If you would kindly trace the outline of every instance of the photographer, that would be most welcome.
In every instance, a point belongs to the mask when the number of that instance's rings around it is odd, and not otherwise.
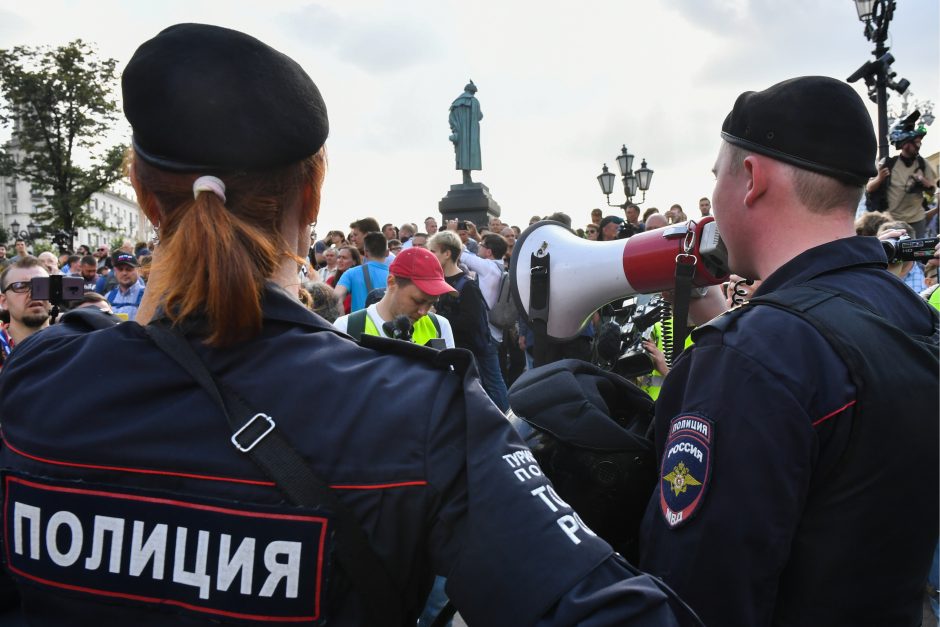
[[[937,174],[932,165],[920,155],[921,140],[926,134],[926,126],[917,124],[919,112],[899,121],[891,131],[889,138],[899,152],[897,156],[888,158],[880,163],[876,176],[869,180],[866,186],[869,211],[888,211],[895,220],[907,222],[914,230],[914,237],[919,239],[925,237],[926,217],[924,206],[925,194],[932,196],[936,190]]]
[[[617,216],[610,215],[603,218],[598,226],[599,231],[597,241],[612,241],[621,238],[622,229],[625,224],[625,220]]]
[[[889,259],[888,270],[899,278],[914,291],[919,294],[926,288],[923,269],[917,262],[910,260],[893,262]],[[898,221],[890,221],[882,224],[876,234],[879,240],[892,240],[896,242],[901,238],[914,239],[914,230],[912,226],[904,222]]]
[[[10,322],[6,331],[8,336],[4,341],[4,352],[8,354],[15,345],[48,326],[50,322],[51,305],[49,301],[32,299],[30,283],[33,278],[49,276],[40,260],[31,256],[24,256],[9,264],[0,275],[0,307],[9,311]]]

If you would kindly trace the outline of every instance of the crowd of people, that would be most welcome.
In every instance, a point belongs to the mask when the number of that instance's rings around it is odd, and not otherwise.
[[[134,320],[144,294],[152,260],[151,247],[155,244],[125,240],[112,255],[107,245],[101,245],[92,252],[86,244],[79,245],[74,252],[66,252],[58,256],[46,250],[35,256],[29,254],[27,242],[18,238],[14,244],[15,255],[7,259],[6,246],[0,245],[0,264],[3,292],[0,296],[0,368],[16,344],[50,325],[52,306],[48,300],[33,299],[29,287],[32,279],[59,276],[81,279],[83,293],[79,300],[61,302],[58,312],[62,313],[77,308],[94,307],[123,320]]]
[[[796,78],[738,97],[722,126],[713,197],[699,200],[700,215],[715,215],[734,273],[723,294],[713,286],[691,305],[692,343],[663,374],[656,403],[633,385],[584,364],[591,356],[596,320],[553,357],[582,357],[545,370],[546,352],[506,299],[507,266],[521,230],[497,220],[394,225],[363,217],[319,240],[311,235],[326,169],[327,107],[315,83],[295,61],[245,33],[203,24],[178,24],[142,44],[122,74],[124,111],[134,132],[129,174],[143,210],[160,235],[159,243],[32,257],[21,241],[0,275],[5,363],[0,374],[5,566],[0,602],[40,624],[139,625],[288,622],[403,625],[431,619],[446,593],[469,625],[917,625],[927,576],[937,568],[938,313],[897,276],[910,277],[915,263],[890,260],[878,239],[927,233],[936,175],[918,159],[920,128],[893,135],[902,157],[875,168],[875,132],[862,99],[842,81],[818,76]],[[546,471],[598,495],[615,517],[621,504],[608,489],[625,474],[610,455],[628,433],[645,440],[651,496],[639,503],[636,566],[593,530],[556,490]],[[545,436],[600,445],[561,447],[546,468],[505,416],[514,379],[543,377],[545,399],[563,414]],[[628,203],[623,217],[594,210],[583,228],[564,213],[531,217],[561,223],[588,240],[611,241],[689,220],[679,204],[662,213]],[[60,274],[81,278],[83,300],[50,327],[50,302],[33,298],[36,281]],[[78,372],[98,365],[133,366],[133,376],[112,385],[50,386],[49,373]],[[870,199],[887,186],[885,214],[853,215],[867,182]],[[623,405],[647,419],[641,430],[612,409]],[[936,259],[922,266],[924,283],[936,282]],[[589,415],[599,433],[578,431]],[[904,217],[891,209],[904,196]]]

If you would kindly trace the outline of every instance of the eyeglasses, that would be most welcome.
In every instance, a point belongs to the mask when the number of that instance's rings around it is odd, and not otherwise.
[[[589,234],[596,234],[598,231],[595,229],[588,229],[587,232]]]
[[[19,281],[10,283],[7,287],[3,289],[3,292],[12,291],[15,293],[22,294],[30,292],[31,288],[31,281]]]

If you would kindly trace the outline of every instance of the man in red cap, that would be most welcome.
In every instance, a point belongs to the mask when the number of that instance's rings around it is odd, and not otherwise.
[[[333,323],[337,328],[357,339],[363,334],[409,339],[418,344],[424,345],[435,340],[442,340],[447,349],[455,347],[452,329],[447,320],[430,312],[440,295],[456,291],[444,279],[442,267],[435,255],[425,248],[411,247],[398,254],[390,266],[385,294],[379,302],[357,312],[339,318]]]

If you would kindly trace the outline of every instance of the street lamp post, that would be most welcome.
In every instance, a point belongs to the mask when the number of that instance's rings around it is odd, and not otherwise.
[[[859,20],[865,25],[864,36],[875,45],[873,52],[875,59],[867,62],[846,79],[851,83],[863,78],[867,86],[869,98],[877,104],[878,112],[879,159],[888,158],[887,88],[891,88],[902,95],[911,84],[907,79],[893,80],[896,74],[890,67],[895,60],[885,43],[888,37],[888,30],[896,5],[895,0],[854,0]]]
[[[14,238],[31,242],[42,234],[42,227],[31,221],[25,230],[20,230],[20,224],[15,220],[10,223],[11,233]]]
[[[613,190],[616,174],[609,172],[607,164],[603,164],[602,173],[596,177],[606,198],[608,206],[613,206],[624,208],[629,204],[641,205],[645,200],[645,193],[650,187],[653,170],[647,167],[646,159],[641,160],[641,167],[634,172],[633,167],[634,155],[629,152],[624,144],[621,150],[621,154],[616,157],[617,164],[621,173],[626,201],[623,205],[610,204],[609,197]],[[634,203],[633,198],[638,190],[643,192],[642,200]]]

